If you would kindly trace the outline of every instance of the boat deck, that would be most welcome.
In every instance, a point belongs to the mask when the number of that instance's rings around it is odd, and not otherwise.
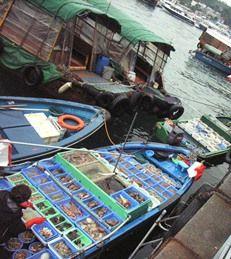
[[[75,71],[75,74],[85,82],[88,83],[93,84],[96,89],[100,91],[107,91],[115,94],[124,92],[124,93],[128,92],[133,91],[131,87],[132,86],[122,84],[115,82],[111,82],[105,79],[97,74],[96,73],[84,70],[80,70],[82,71]]]

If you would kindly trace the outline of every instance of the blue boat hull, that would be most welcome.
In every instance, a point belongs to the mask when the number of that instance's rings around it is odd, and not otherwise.
[[[18,144],[13,144],[13,154],[12,159],[14,163],[22,162],[30,159],[37,159],[49,154],[55,153],[59,150],[57,148],[36,146],[36,144],[44,145],[44,142],[35,131],[28,121],[24,117],[24,113],[38,113],[43,111],[48,116],[53,114],[44,110],[56,110],[61,114],[69,114],[74,115],[82,119],[85,124],[84,128],[78,131],[67,131],[62,139],[50,145],[61,147],[67,147],[79,143],[91,135],[103,126],[105,118],[105,110],[97,107],[68,101],[50,99],[40,98],[12,97],[0,97],[0,107],[9,104],[19,105],[18,108],[22,110],[4,110],[0,109],[0,133],[2,137],[14,141],[35,144],[35,146],[30,146]],[[26,111],[23,111],[24,107]]]
[[[225,65],[221,62],[212,57],[209,56],[199,51],[196,51],[195,57],[199,60],[205,63],[206,64],[211,66],[217,69],[227,75],[231,74],[231,67],[229,67]]]

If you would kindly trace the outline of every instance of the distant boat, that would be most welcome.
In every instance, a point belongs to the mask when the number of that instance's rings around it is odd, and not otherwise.
[[[215,68],[226,75],[230,75],[231,73],[231,40],[227,37],[221,34],[216,31],[209,29],[205,30],[199,38],[199,42],[197,46],[197,50],[195,52],[195,57],[199,60],[210,66]]]
[[[168,3],[163,3],[162,5],[164,8],[166,10],[172,15],[181,20],[191,25],[195,25],[194,24],[193,18],[192,20],[188,15],[187,12],[184,11],[181,7]]]
[[[30,186],[33,191],[31,199],[35,205],[36,210],[48,219],[41,225],[33,225],[32,230],[39,239],[48,246],[50,252],[55,254],[54,258],[78,258],[99,255],[103,258],[110,258],[110,249],[116,246],[119,254],[118,247],[122,248],[126,240],[129,244],[129,249],[133,249],[137,245],[137,232],[142,234],[152,226],[156,218],[166,209],[170,209],[190,187],[193,181],[189,176],[187,169],[191,166],[194,160],[190,160],[190,153],[187,149],[179,147],[173,147],[165,144],[132,142],[102,148],[94,150],[80,149],[59,153],[53,158],[41,160],[29,167],[23,168],[21,172],[8,176],[0,181],[0,189],[9,188],[20,181]],[[49,238],[42,234],[41,227],[53,231]],[[65,250],[59,248],[59,244],[63,246],[64,242]],[[136,238],[132,243],[133,236]]]
[[[97,131],[104,125],[105,117],[105,110],[101,108],[69,101],[49,99],[39,98],[13,97],[6,97],[2,96],[0,99],[0,132],[1,138],[7,139],[11,141],[38,144],[38,146],[32,146],[17,144],[13,144],[13,153],[12,158],[13,162],[21,162],[26,160],[38,158],[42,156],[57,152],[57,149],[50,147],[42,147],[42,145],[48,145],[61,147],[74,145],[82,141]],[[64,128],[60,127],[56,120],[61,120],[64,118],[63,122],[66,124],[62,126],[69,128],[65,130]],[[61,115],[67,115],[66,119]]]

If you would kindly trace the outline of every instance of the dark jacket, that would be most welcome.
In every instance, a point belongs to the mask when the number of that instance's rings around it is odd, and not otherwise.
[[[6,242],[9,238],[17,236],[19,233],[23,232],[27,229],[21,219],[22,215],[22,208],[21,208],[14,202],[10,199],[10,196],[8,191],[0,191],[0,243]]]

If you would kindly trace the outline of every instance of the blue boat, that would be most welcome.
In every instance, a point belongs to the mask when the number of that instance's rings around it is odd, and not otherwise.
[[[12,158],[13,162],[22,162],[31,159],[40,158],[45,155],[51,154],[59,150],[51,146],[66,147],[79,143],[100,129],[104,124],[106,113],[104,109],[93,106],[67,101],[50,99],[38,98],[12,97],[1,96],[0,99],[0,132],[1,138],[7,139],[14,142],[23,142],[33,144],[39,144],[31,146],[19,144],[13,144],[13,151]],[[59,126],[58,119],[63,119],[62,115],[70,115],[75,116],[74,119],[80,119],[80,123],[82,127],[76,130],[65,129]],[[65,123],[64,127],[73,126],[75,129],[76,123],[72,121],[72,117],[70,122],[68,118],[62,121]]]
[[[110,251],[104,248],[110,248],[114,245],[124,250],[124,238],[136,237],[137,230],[141,235],[144,230],[151,226],[163,210],[173,206],[176,202],[191,186],[193,179],[188,176],[187,169],[192,163],[189,158],[190,152],[185,148],[169,146],[165,144],[153,143],[146,144],[135,142],[111,146],[94,150],[80,149],[58,153],[54,157],[39,161],[29,167],[23,168],[21,172],[6,177],[3,183],[0,179],[0,189],[10,189],[9,184],[14,185],[21,183],[27,184],[32,188],[33,193],[31,198],[37,211],[47,218],[44,225],[35,225],[31,228],[39,240],[46,245],[57,258],[65,257],[58,248],[59,244],[67,246],[69,254],[66,258],[81,258],[90,256],[100,253],[103,258],[109,258]],[[43,227],[51,230],[52,235],[48,238],[41,235]],[[130,250],[136,245],[137,241],[129,243]],[[61,217],[64,223],[60,224]]]
[[[197,50],[195,53],[195,57],[199,60],[210,66],[215,68],[224,73],[227,75],[230,75],[231,73],[231,67],[226,65],[214,57],[211,56],[206,53],[204,53],[201,51]]]

